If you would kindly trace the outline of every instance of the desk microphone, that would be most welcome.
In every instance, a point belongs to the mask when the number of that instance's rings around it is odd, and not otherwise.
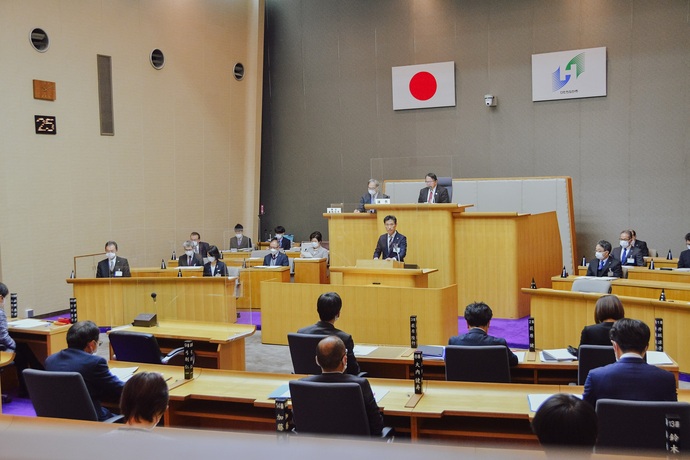
[[[152,299],[153,299],[154,303],[156,302],[157,294],[154,292],[153,292],[150,294]]]

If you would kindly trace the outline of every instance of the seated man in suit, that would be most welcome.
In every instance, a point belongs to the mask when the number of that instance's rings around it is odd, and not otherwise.
[[[469,331],[465,335],[454,336],[449,339],[448,345],[475,346],[500,345],[506,346],[510,367],[518,365],[518,358],[509,348],[505,339],[488,335],[488,328],[493,315],[491,308],[483,302],[475,302],[468,305],[465,310],[464,317]]]
[[[426,187],[421,189],[418,199],[418,203],[449,203],[450,201],[448,191],[443,187],[437,185],[438,181],[436,174],[432,173],[428,173],[425,178]]]
[[[99,421],[103,421],[112,416],[109,410],[101,406],[100,401],[105,400],[117,402],[120,398],[124,383],[117,377],[110,372],[106,360],[102,357],[95,355],[99,345],[99,328],[92,321],[80,321],[72,325],[68,331],[66,337],[68,348],[60,351],[46,358],[45,368],[49,371],[68,372],[77,372],[81,374],[93,402]]]
[[[178,266],[183,267],[187,266],[190,267],[200,267],[204,265],[204,263],[201,255],[195,252],[195,246],[193,240],[188,240],[183,243],[184,254],[179,257],[178,262]]]
[[[243,226],[238,223],[234,228],[235,236],[230,239],[230,249],[247,249],[252,248],[252,243],[250,237],[244,237],[243,232]]]
[[[600,240],[597,244],[595,250],[595,259],[590,260],[586,275],[591,276],[601,277],[605,276],[622,278],[623,274],[620,260],[610,257],[611,249],[611,244],[605,240]]]
[[[97,278],[118,277],[131,277],[130,268],[127,259],[123,258],[117,256],[118,247],[116,241],[109,241],[105,243],[105,249],[107,258],[99,262],[97,267],[96,276]]]
[[[383,220],[387,233],[380,236],[372,258],[376,259],[380,257],[386,260],[396,260],[403,262],[406,255],[407,241],[405,236],[396,231],[397,225],[397,218],[392,215],[387,215]]]
[[[347,352],[347,368],[346,372],[349,374],[358,375],[360,371],[356,358],[353,351],[354,347],[354,342],[351,335],[334,327],[334,323],[339,319],[342,306],[342,301],[339,295],[335,292],[327,292],[318,297],[317,304],[317,310],[320,319],[316,324],[299,329],[298,333],[318,335],[334,335],[340,338],[345,345]]]
[[[687,249],[681,252],[679,258],[677,268],[690,268],[690,233],[685,234],[686,245]]]
[[[270,254],[266,255],[264,259],[263,266],[289,266],[289,260],[287,255],[281,252],[280,252],[278,239],[274,238],[269,242],[269,248]]]
[[[348,357],[345,345],[339,337],[335,336],[330,336],[321,340],[317,347],[316,360],[322,371],[322,375],[314,375],[306,377],[302,380],[308,381],[330,383],[346,383],[353,382],[360,385],[368,417],[371,435],[380,435],[383,428],[383,419],[375,399],[369,383],[365,378],[354,376],[350,374],[344,374],[347,364]]]
[[[192,232],[190,235],[190,239],[194,245],[194,252],[201,256],[202,260],[207,257],[207,252],[209,247],[209,243],[200,240],[200,234],[197,232]]]
[[[639,249],[643,257],[647,257],[650,255],[648,247],[646,241],[638,240],[636,236],[636,231],[633,229],[630,230],[632,236],[631,247]]]
[[[541,445],[545,447],[556,447],[583,448],[590,452],[596,442],[598,434],[598,422],[597,415],[593,407],[573,394],[559,393],[548,398],[538,409],[531,423],[532,429],[537,436]]]
[[[676,381],[674,375],[667,371],[646,363],[644,357],[647,350],[650,338],[650,329],[644,322],[634,319],[624,318],[615,322],[611,330],[610,335],[617,361],[612,364],[591,370],[586,378],[583,399],[596,408],[596,401],[603,398],[643,401],[677,401]]]
[[[355,213],[366,212],[372,213],[376,213],[376,209],[365,209],[365,205],[371,204],[375,204],[375,200],[378,198],[383,198],[387,199],[390,198],[389,196],[379,192],[379,181],[375,179],[370,179],[368,183],[368,189],[367,193],[363,195],[360,199],[359,205],[354,211]]]
[[[639,248],[631,246],[632,238],[632,234],[630,230],[625,230],[620,233],[620,246],[613,249],[612,256],[620,261],[621,265],[632,266],[644,266],[644,258]]]
[[[279,244],[279,248],[283,250],[290,250],[292,243],[289,238],[284,237],[286,229],[282,226],[277,226],[274,230],[275,234],[275,238]]]

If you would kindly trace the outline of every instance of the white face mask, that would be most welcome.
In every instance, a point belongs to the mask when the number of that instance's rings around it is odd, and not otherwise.
[[[620,240],[619,242],[621,247],[623,248],[627,248],[629,245],[629,241],[624,240]]]
[[[185,253],[188,257],[192,257],[194,253],[194,251],[192,250],[189,250],[185,251]]]
[[[241,238],[243,237],[243,234],[241,233],[236,233],[236,238],[240,239]]]
[[[690,245],[688,245],[686,246],[689,251],[690,249]]]
[[[209,262],[213,262],[217,259],[216,258],[212,256],[208,256],[207,258]]]
[[[599,260],[603,260],[604,258],[604,253],[602,252],[595,252],[595,257]]]
[[[116,253],[112,252],[107,252],[106,255],[108,259],[112,260],[116,258]]]
[[[311,246],[316,249],[317,248],[318,248],[320,244],[318,243],[320,242],[311,242]]]
[[[376,194],[376,190],[368,189],[368,193],[373,196]]]
[[[279,240],[281,240],[283,238],[283,234],[276,234],[276,238]]]
[[[276,255],[278,253],[278,249],[276,248],[270,248],[270,251],[272,255]]]

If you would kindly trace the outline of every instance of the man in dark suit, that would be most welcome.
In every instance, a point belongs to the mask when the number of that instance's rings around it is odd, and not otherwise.
[[[482,302],[477,302],[467,305],[464,316],[469,331],[465,335],[454,336],[449,339],[448,345],[475,346],[502,345],[506,347],[510,366],[516,366],[518,363],[518,357],[509,349],[505,339],[488,335],[488,328],[493,315],[491,308],[486,304]]]
[[[201,255],[195,252],[195,246],[193,241],[189,240],[183,242],[184,254],[179,257],[178,262],[179,267],[200,267],[204,265],[204,263]]]
[[[277,226],[274,230],[275,234],[275,238],[276,238],[279,244],[279,248],[283,250],[289,250],[292,244],[291,240],[285,237],[284,236],[286,229],[282,226]]]
[[[632,246],[632,234],[630,230],[623,230],[620,235],[620,246],[613,249],[612,254],[613,257],[620,261],[621,265],[632,266],[644,266],[644,258],[639,248]]]
[[[649,254],[649,250],[646,242],[641,240],[638,240],[636,236],[636,231],[632,229],[630,230],[632,237],[631,247],[633,247],[639,249],[643,257],[647,257],[651,254]]]
[[[438,181],[436,174],[432,173],[428,173],[425,178],[426,187],[421,189],[418,199],[418,203],[449,203],[450,201],[448,191],[443,187],[437,185]]]
[[[105,400],[117,402],[120,397],[124,384],[121,380],[110,372],[106,360],[102,357],[95,355],[99,345],[99,330],[95,323],[88,321],[81,321],[72,325],[68,331],[66,337],[68,348],[49,356],[46,360],[45,367],[48,371],[71,372],[77,372],[81,374],[93,402],[99,421],[104,421],[112,416],[109,410],[101,406],[100,401]]]
[[[596,407],[596,401],[603,398],[643,401],[677,401],[676,383],[674,375],[667,371],[646,363],[644,357],[647,350],[651,334],[648,326],[641,321],[627,318],[622,318],[614,323],[610,334],[617,362],[609,365],[591,370],[588,375],[585,384],[583,399]]]
[[[320,320],[316,324],[299,329],[298,333],[318,335],[334,335],[340,338],[345,345],[347,352],[347,368],[346,373],[354,375],[358,375],[360,371],[354,352],[354,342],[351,335],[334,327],[334,323],[339,319],[342,306],[342,301],[339,295],[335,292],[327,292],[318,297],[317,304],[317,310]]]
[[[592,276],[601,277],[608,276],[622,278],[623,274],[620,261],[610,256],[611,250],[611,244],[605,240],[600,240],[597,244],[595,250],[595,259],[590,260],[587,272],[587,276]]]
[[[96,276],[97,278],[120,277],[131,277],[130,268],[127,259],[123,258],[117,256],[118,247],[116,241],[108,241],[105,245],[105,249],[107,258],[99,262],[97,266]]]
[[[681,252],[679,258],[677,266],[679,268],[690,268],[690,233],[685,234],[686,245],[687,249]]]
[[[269,242],[269,248],[270,254],[266,255],[264,259],[263,266],[289,266],[289,260],[286,254],[280,252],[278,239],[274,238]]]
[[[345,345],[339,337],[335,336],[330,336],[321,340],[317,347],[316,359],[318,364],[322,369],[322,374],[306,377],[302,380],[315,382],[334,383],[346,383],[353,382],[360,385],[368,417],[370,431],[371,435],[380,435],[383,428],[383,419],[373,394],[370,384],[366,379],[349,374],[343,373],[347,366],[347,362],[348,358]],[[295,420],[298,430],[299,428],[299,420]]]
[[[202,260],[206,258],[209,246],[209,243],[200,240],[200,234],[197,232],[192,232],[190,235],[190,239],[194,245],[194,253],[201,255]]]
[[[368,183],[368,189],[367,193],[362,196],[359,203],[358,207],[354,211],[355,213],[366,212],[372,213],[376,213],[376,209],[365,209],[365,205],[371,204],[375,204],[375,200],[378,198],[386,199],[391,198],[387,195],[379,192],[379,181],[375,179],[370,179]]]
[[[387,233],[380,236],[377,243],[373,257],[375,259],[380,258],[387,260],[396,260],[403,262],[406,255],[407,243],[406,237],[396,231],[397,225],[397,218],[392,215],[387,215],[383,220],[385,227]]]
[[[234,228],[235,236],[230,239],[230,249],[247,249],[252,248],[252,243],[250,238],[243,235],[243,226],[238,223]]]

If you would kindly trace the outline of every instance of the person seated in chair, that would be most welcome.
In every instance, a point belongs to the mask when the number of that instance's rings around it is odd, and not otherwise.
[[[597,415],[593,407],[586,402],[571,394],[561,393],[552,396],[542,403],[535,415],[531,424],[533,431],[537,436],[542,447],[562,447],[575,448],[580,447],[589,451],[594,447],[598,434],[598,422]]]
[[[91,321],[80,321],[70,326],[66,337],[68,348],[60,351],[48,357],[45,363],[46,371],[71,372],[81,373],[97,413],[99,421],[103,421],[113,416],[109,410],[101,406],[100,400],[118,401],[121,395],[124,384],[119,378],[111,373],[104,358],[96,355],[99,344],[99,328]]]
[[[184,254],[179,257],[178,262],[179,267],[202,267],[204,264],[203,260],[200,254],[196,253],[194,249],[195,247],[193,240],[188,240],[183,243]]]
[[[595,259],[590,260],[586,275],[588,276],[605,277],[603,276],[621,278],[623,275],[621,264],[619,260],[612,257],[610,257],[612,246],[607,240],[600,240],[597,244],[595,250]]]
[[[604,295],[596,301],[594,314],[595,324],[584,327],[581,333],[580,346],[585,345],[592,345],[611,346],[610,331],[615,321],[624,318],[625,314],[624,308],[619,298],[614,295]]]
[[[228,273],[226,264],[220,260],[220,251],[215,245],[211,245],[208,250],[207,255],[208,262],[204,266],[203,276],[225,277],[228,276]]]
[[[687,249],[681,252],[679,258],[677,265],[677,268],[690,268],[690,233],[687,233],[685,236],[686,245]]]
[[[620,261],[621,265],[628,266],[644,266],[644,258],[639,248],[631,246],[632,240],[632,234],[630,230],[625,230],[620,233],[620,246],[613,249],[611,255]]]
[[[360,385],[369,422],[371,436],[381,435],[383,427],[383,419],[375,399],[370,385],[367,379],[344,373],[347,366],[348,356],[345,345],[339,337],[333,335],[322,339],[317,346],[316,355],[316,361],[322,370],[322,374],[309,376],[301,379],[305,381],[329,383],[344,383],[353,382]]]
[[[363,195],[360,199],[358,207],[353,211],[356,213],[362,213],[367,212],[372,213],[376,213],[376,209],[366,209],[365,205],[371,204],[375,204],[378,198],[384,199],[388,199],[391,197],[385,194],[379,192],[379,188],[380,184],[378,180],[374,179],[370,179],[368,183],[368,188],[367,193]]]
[[[639,249],[643,257],[647,257],[650,255],[648,247],[646,242],[641,240],[637,240],[636,231],[633,229],[629,229],[632,236],[631,247]]]
[[[168,408],[169,394],[168,387],[161,373],[153,372],[138,372],[133,375],[124,386],[119,405],[121,413],[124,417],[126,429],[152,430],[159,422]]]
[[[277,238],[273,238],[269,244],[269,249],[270,253],[264,257],[263,266],[289,266],[289,261],[288,256],[280,251],[279,243]]]
[[[482,302],[475,302],[468,305],[465,310],[464,317],[469,331],[465,335],[454,336],[449,339],[448,345],[475,346],[502,345],[506,347],[510,367],[518,365],[518,358],[509,348],[505,339],[488,335],[488,328],[493,315],[491,308],[486,304]]]
[[[290,250],[292,245],[292,241],[284,236],[286,231],[283,226],[278,226],[274,228],[275,235],[275,239],[277,239],[280,249],[284,250]]]
[[[251,238],[247,237],[243,235],[243,227],[239,222],[234,228],[235,236],[230,239],[230,249],[248,249],[252,248]]]
[[[322,235],[320,231],[315,231],[310,234],[310,241],[309,246],[303,247],[302,252],[301,250],[300,258],[329,258],[329,250],[321,246],[322,240]]]
[[[422,188],[420,191],[418,199],[418,203],[448,203],[450,202],[448,190],[442,186],[438,186],[438,180],[435,173],[428,173],[425,178],[426,187]]]

